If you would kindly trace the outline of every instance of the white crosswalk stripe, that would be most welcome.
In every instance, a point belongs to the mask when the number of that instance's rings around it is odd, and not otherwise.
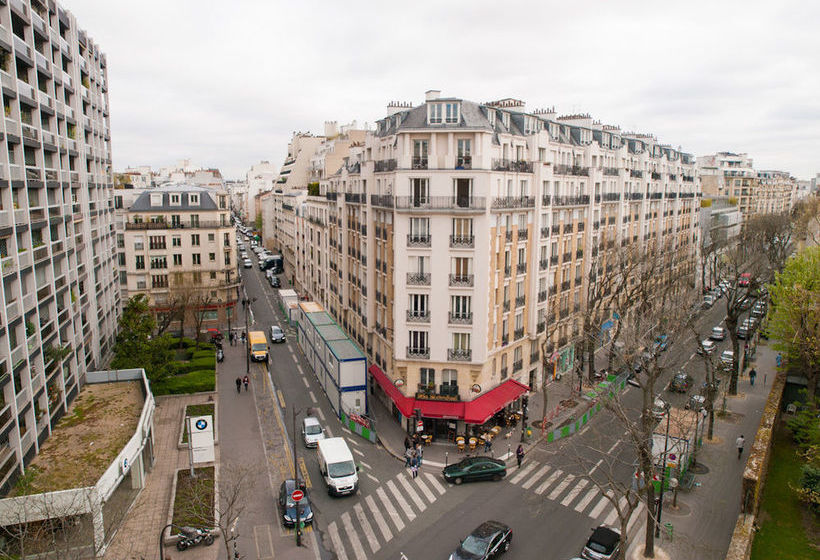
[[[425,477],[428,481],[436,490],[439,494],[443,494],[446,490],[444,486],[441,484],[435,476],[429,473],[424,473]]]
[[[618,518],[618,511],[614,506],[609,514],[605,519],[603,523],[605,525],[613,525]],[[619,501],[619,505],[622,510],[626,501],[626,497],[622,497]]]
[[[536,463],[533,462],[526,466],[512,477],[509,481],[513,484],[516,484],[523,478],[531,471],[536,467]]]
[[[548,465],[544,465],[541,469],[538,470],[535,474],[522,484],[522,488],[528,489],[547,473],[552,468]]]
[[[556,486],[548,496],[548,500],[555,500],[574,479],[575,477],[572,475],[567,475],[561,482],[558,486]]]
[[[575,500],[580,493],[589,482],[585,479],[581,479],[567,494],[561,502],[561,506],[569,506],[570,503]]]
[[[341,515],[340,519],[346,529],[346,533],[351,543],[356,558],[363,560],[368,559],[362,545],[351,519],[349,512],[346,512]]]
[[[582,499],[582,500],[578,502],[574,508],[578,512],[582,512],[592,500],[599,492],[597,488],[592,488],[594,489],[589,490],[586,495]]]
[[[401,532],[405,526],[400,516],[389,499],[383,488],[379,487],[376,491],[381,503],[384,507],[391,519],[397,530],[397,531]]]
[[[596,519],[607,506],[611,505],[609,498],[605,496],[602,496],[599,501],[593,509],[589,514],[589,517]]]
[[[399,505],[404,512],[409,521],[413,521],[417,515],[415,513],[404,498],[404,496],[400,493],[392,479],[387,482],[387,486],[395,497]]]
[[[436,496],[432,492],[425,483],[423,477],[420,476],[412,481],[421,491],[427,499],[431,504],[436,501]]]
[[[627,526],[627,533],[629,533],[636,522],[643,517],[645,511],[645,507],[644,503],[640,503],[636,508]]]
[[[383,516],[381,510],[379,510],[372,495],[367,495],[364,500],[367,505],[371,515],[376,524],[379,528],[386,542],[392,540],[393,536],[388,525]]]
[[[560,477],[564,473],[560,469],[556,469],[549,478],[538,486],[535,491],[536,494],[540,495],[544,493],[546,489],[550,487],[556,479]]]
[[[338,530],[337,526],[335,521],[329,524],[327,529],[334,547],[338,560],[349,560],[345,552]]]
[[[426,505],[413,487],[416,480],[412,479],[408,480],[408,478],[404,476],[399,476],[398,479],[399,483],[403,486],[406,495],[408,495],[418,507],[420,511],[424,511],[426,509]]]
[[[360,504],[361,503],[356,503],[353,509],[359,522],[371,549],[375,553],[380,549],[380,545]]]

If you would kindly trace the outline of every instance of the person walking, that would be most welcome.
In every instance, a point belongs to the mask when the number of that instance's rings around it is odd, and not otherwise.
[[[411,462],[411,472],[412,478],[416,479],[418,475],[419,465],[419,460],[418,456],[414,456]]]
[[[239,377],[237,377],[235,381],[237,392],[237,393],[241,393],[242,379]]]
[[[423,458],[423,450],[421,445],[417,443],[415,451],[417,460],[417,467],[421,467],[422,462]]]
[[[516,450],[516,454],[517,464],[518,468],[520,469],[525,453],[522,444],[519,444]]]
[[[484,452],[487,453],[491,452],[492,445],[490,437],[488,437],[485,433],[484,438]]]
[[[752,368],[749,373],[750,383],[751,386],[754,386],[755,379],[757,374],[755,369],[753,368]]]
[[[243,382],[246,393],[248,391],[249,383],[249,379],[248,375],[245,375],[243,379]]]
[[[405,451],[405,467],[410,467],[413,456],[414,451],[411,447],[407,447]]]
[[[776,356],[776,365],[778,369],[782,366],[782,356],[779,352]]]
[[[738,450],[738,461],[741,457],[743,452],[745,441],[744,437],[745,436],[741,435],[736,439],[736,446]]]
[[[406,437],[404,443],[405,453],[412,445],[409,435],[407,436]]]

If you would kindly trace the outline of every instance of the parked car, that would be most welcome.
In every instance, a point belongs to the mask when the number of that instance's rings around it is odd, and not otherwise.
[[[684,372],[679,372],[674,376],[669,385],[669,390],[674,392],[685,393],[689,391],[692,386],[694,381],[692,377]]]
[[[715,347],[715,343],[710,339],[704,339],[701,343],[697,350],[698,354],[710,354],[714,351]]]
[[[491,457],[478,456],[466,458],[459,462],[445,467],[442,472],[444,479],[457,485],[465,482],[490,479],[496,481],[501,480],[506,474],[506,466],[505,462]]]
[[[609,560],[617,557],[621,544],[621,536],[618,531],[604,526],[600,526],[595,529],[589,538],[581,553],[582,558],[589,560]]]
[[[657,396],[654,400],[653,405],[651,411],[654,417],[659,420],[665,417],[668,408],[668,404],[662,399]]]
[[[750,285],[751,279],[751,273],[746,272],[748,273],[742,273],[738,282],[739,287],[747,287]]]
[[[509,550],[512,539],[512,530],[506,525],[497,521],[485,521],[469,534],[466,538],[462,540],[458,548],[449,556],[450,560],[487,560],[497,558],[500,554]]]
[[[249,258],[245,258],[243,261],[243,267],[246,268],[252,268],[253,264],[251,260]]]
[[[726,350],[721,353],[720,359],[721,363],[727,366],[732,366],[734,359],[734,355],[732,350]]]
[[[279,288],[281,287],[281,283],[280,278],[272,274],[269,278],[269,280],[271,287],[275,288]]]
[[[270,326],[270,334],[272,343],[282,343],[286,342],[286,338],[284,333],[282,329],[276,325]]]
[[[325,433],[318,420],[312,416],[303,418],[301,431],[303,440],[306,447],[311,448],[317,447],[319,441],[325,439]]]
[[[765,302],[759,301],[754,306],[750,315],[755,318],[761,319],[766,316],[767,311],[767,307]]]
[[[746,324],[739,326],[737,330],[737,337],[741,339],[746,339],[749,337],[750,331],[749,327]]]
[[[690,396],[684,408],[696,411],[700,411],[704,406],[705,400],[705,396],[699,394],[695,394]]]
[[[292,500],[291,496],[296,487],[296,481],[293,479],[286,479],[281,483],[279,495],[278,504],[283,523],[287,527],[294,527],[296,520],[296,502]],[[299,502],[299,519],[302,523],[311,524],[314,516],[310,503],[308,492],[304,484],[300,484],[300,488],[303,493],[303,497]]]
[[[714,305],[715,301],[715,298],[710,294],[708,294],[704,296],[703,305],[704,308],[710,308]]]
[[[726,337],[726,328],[719,326],[717,326],[712,329],[710,336],[710,340],[724,340]]]

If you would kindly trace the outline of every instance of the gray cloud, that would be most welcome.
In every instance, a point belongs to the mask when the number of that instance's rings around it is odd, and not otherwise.
[[[202,165],[219,166],[228,177],[239,177],[258,159],[282,161],[292,130],[320,131],[324,120],[371,122],[382,115],[389,100],[421,101],[426,88],[478,101],[510,96],[526,100],[530,108],[555,105],[559,112],[587,112],[605,122],[653,134],[696,155],[721,150],[748,151],[760,166],[786,169],[804,178],[818,171],[815,154],[820,138],[820,73],[820,38],[813,23],[820,20],[820,4],[789,0],[779,2],[735,1],[655,4],[637,1],[537,2],[471,0],[405,3],[358,1],[347,2],[146,0],[138,5],[90,0],[68,0],[65,5],[108,55],[114,168],[143,164],[158,166],[189,156]]]

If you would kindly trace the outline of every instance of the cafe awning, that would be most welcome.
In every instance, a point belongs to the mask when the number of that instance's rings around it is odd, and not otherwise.
[[[483,424],[497,412],[524,394],[529,391],[529,387],[513,379],[510,379],[472,401],[465,403],[465,411],[463,419],[466,423],[473,424]]]
[[[411,417],[413,413],[415,398],[404,396],[400,391],[387,376],[377,365],[373,364],[368,370],[379,385],[396,405],[402,415],[406,417]]]

